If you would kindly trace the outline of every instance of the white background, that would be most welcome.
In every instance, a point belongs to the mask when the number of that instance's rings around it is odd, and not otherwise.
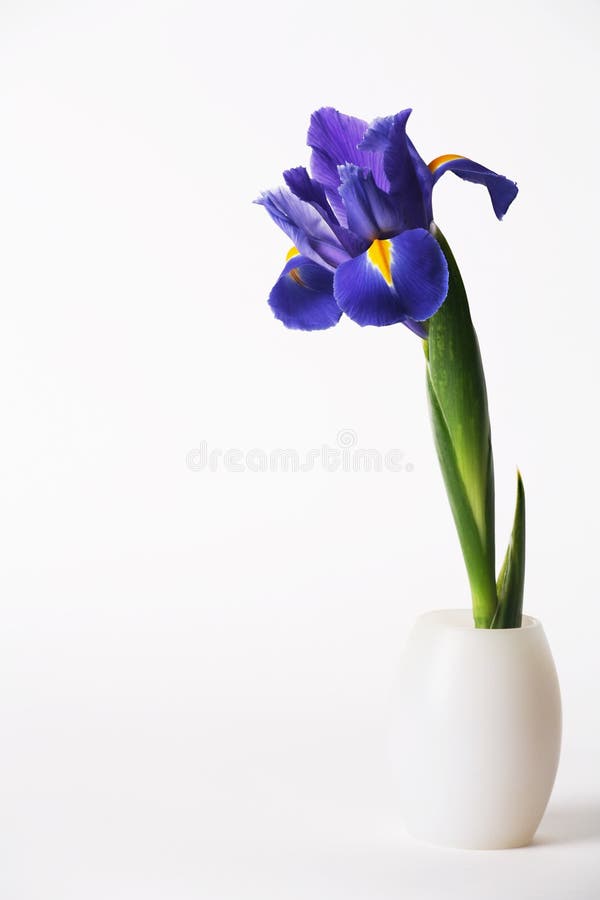
[[[387,900],[393,898],[600,897],[599,661],[597,355],[598,305],[597,54],[600,18],[597,2],[328,3],[2,2],[0,6],[0,375],[1,390],[0,881],[2,900],[230,900]],[[477,854],[427,849],[405,838],[390,793],[384,758],[388,692],[404,638],[416,614],[431,608],[468,605],[467,583],[428,428],[421,343],[404,328],[362,329],[347,320],[328,333],[290,333],[273,319],[265,301],[290,243],[251,200],[287,167],[308,162],[305,135],[310,111],[326,103],[367,119],[413,106],[409,132],[426,161],[445,152],[463,153],[519,181],[520,194],[502,224],[495,219],[485,191],[448,175],[435,190],[435,216],[453,247],[467,284],[488,378],[497,474],[499,553],[504,551],[512,514],[515,464],[522,468],[529,503],[526,611],[542,618],[558,665],[565,710],[564,752],[556,789],[535,845],[527,850]],[[185,457],[204,440],[210,449],[334,448],[339,430],[353,429],[360,447],[401,449],[412,473],[190,471]]]

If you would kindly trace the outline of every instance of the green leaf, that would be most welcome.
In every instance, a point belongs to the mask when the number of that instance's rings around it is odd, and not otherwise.
[[[486,386],[477,337],[472,322],[465,290],[456,262],[442,234],[436,228],[435,235],[447,259],[450,277],[448,295],[440,310],[430,319],[426,344],[428,392],[436,447],[464,557],[471,588],[475,625],[489,628],[496,612],[497,600],[495,577],[494,496],[493,465]]]
[[[521,627],[525,569],[525,499],[524,488],[520,472],[517,472],[517,495],[514,522],[511,537],[505,558],[498,579],[497,587],[498,597],[498,607],[492,623],[492,628],[516,628]]]

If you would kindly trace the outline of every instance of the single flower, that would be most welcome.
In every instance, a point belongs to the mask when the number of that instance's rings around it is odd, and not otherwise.
[[[311,118],[307,142],[312,149],[310,174],[303,166],[284,171],[285,186],[263,193],[258,201],[294,243],[283,270],[271,292],[269,303],[276,317],[290,328],[313,330],[330,328],[344,313],[360,325],[387,325],[401,322],[421,336],[426,336],[425,322],[439,309],[448,291],[448,264],[433,232],[432,188],[447,170],[464,179],[487,187],[496,216],[501,219],[517,194],[517,184],[471,160],[455,154],[441,156],[426,165],[405,132],[410,109],[370,124],[327,107],[314,112]]]

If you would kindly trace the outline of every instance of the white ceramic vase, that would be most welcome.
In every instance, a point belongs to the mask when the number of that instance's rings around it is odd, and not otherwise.
[[[523,846],[531,842],[551,794],[558,763],[561,738],[561,700],[555,665],[540,621],[524,615],[521,629],[474,629],[470,609],[429,612],[416,620],[402,656],[392,713],[391,762],[398,786],[401,811],[407,830],[416,838],[435,844],[467,849],[498,849]]]

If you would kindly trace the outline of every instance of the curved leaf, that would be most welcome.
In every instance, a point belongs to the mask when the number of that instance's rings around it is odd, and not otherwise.
[[[505,558],[497,581],[498,605],[491,628],[516,628],[521,627],[525,569],[525,499],[524,488],[520,472],[517,472],[517,496],[515,514],[511,537]]]

